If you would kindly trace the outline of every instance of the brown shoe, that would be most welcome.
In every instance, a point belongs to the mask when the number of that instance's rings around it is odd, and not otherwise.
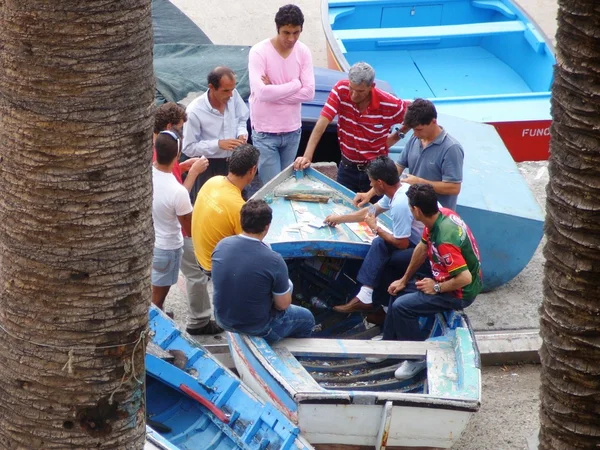
[[[385,323],[386,313],[383,308],[379,308],[374,312],[367,314],[365,318],[367,322],[371,323],[372,324],[381,326]]]
[[[343,313],[366,312],[372,312],[373,308],[372,304],[366,304],[362,302],[356,297],[355,297],[344,305],[335,306],[333,309],[338,312]]]

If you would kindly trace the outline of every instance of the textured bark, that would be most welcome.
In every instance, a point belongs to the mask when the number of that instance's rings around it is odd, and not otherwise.
[[[600,445],[600,286],[600,129],[600,4],[595,0],[560,0],[559,5],[557,41],[557,63],[552,94],[551,154],[549,167],[550,181],[547,187],[547,204],[544,288],[544,298],[540,325],[543,342],[541,352],[542,376],[540,416],[541,424],[539,448],[556,450],[595,449]]]
[[[153,95],[151,0],[108,1],[86,0],[0,0],[0,326],[0,449],[142,448],[145,434],[145,403],[143,386],[134,379],[144,380],[144,342],[134,345],[146,327],[150,295],[149,276],[153,239],[151,216],[151,142]]]

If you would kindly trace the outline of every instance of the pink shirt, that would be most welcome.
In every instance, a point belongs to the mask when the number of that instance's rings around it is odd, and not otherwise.
[[[295,131],[301,127],[301,102],[313,100],[315,93],[315,86],[314,73],[311,53],[307,46],[301,42],[297,41],[288,57],[284,58],[278,53],[269,39],[257,43],[251,49],[249,55],[249,77],[251,92],[249,100],[252,127],[258,132],[277,133]],[[266,74],[269,78],[272,84],[266,86],[260,78]]]

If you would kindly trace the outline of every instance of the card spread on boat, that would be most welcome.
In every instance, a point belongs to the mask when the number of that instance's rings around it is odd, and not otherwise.
[[[326,226],[327,226],[323,221],[323,219],[320,219],[315,217],[315,218],[308,223],[309,226],[316,228],[322,228]]]

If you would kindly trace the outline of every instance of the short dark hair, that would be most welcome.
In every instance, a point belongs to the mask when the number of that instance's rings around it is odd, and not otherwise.
[[[156,159],[157,163],[161,165],[167,165],[171,163],[177,156],[179,151],[179,145],[180,141],[176,140],[171,134],[167,132],[168,133],[159,133],[155,141],[154,147],[155,145]]]
[[[187,122],[187,115],[185,109],[173,102],[167,102],[158,107],[155,112],[154,133],[158,134],[160,132],[165,130],[169,124],[174,125],[182,121]]]
[[[437,112],[433,103],[427,99],[417,98],[408,107],[404,117],[404,124],[411,128],[421,125],[427,125],[431,123],[433,119],[437,119]]]
[[[231,69],[227,67],[223,66],[218,66],[209,73],[207,77],[207,83],[211,85],[216,89],[220,88],[220,83],[221,79],[225,76],[235,81],[235,72]]]
[[[275,16],[275,21],[278,33],[281,27],[286,25],[297,26],[303,27],[304,20],[304,16],[301,10],[298,6],[291,4],[281,6]]]
[[[388,185],[393,186],[397,184],[400,180],[397,167],[393,160],[386,156],[380,156],[368,163],[367,170],[367,175],[375,181],[380,180]]]
[[[255,234],[262,233],[271,222],[272,220],[272,209],[264,200],[260,199],[255,200],[251,199],[242,206],[241,211],[241,227],[244,232]]]
[[[429,184],[414,184],[409,187],[406,194],[411,207],[418,207],[425,216],[430,217],[439,212],[437,195],[433,187]]]
[[[260,154],[257,148],[250,144],[242,144],[233,151],[229,159],[229,172],[237,176],[244,176],[250,171],[252,167],[257,166]]]

